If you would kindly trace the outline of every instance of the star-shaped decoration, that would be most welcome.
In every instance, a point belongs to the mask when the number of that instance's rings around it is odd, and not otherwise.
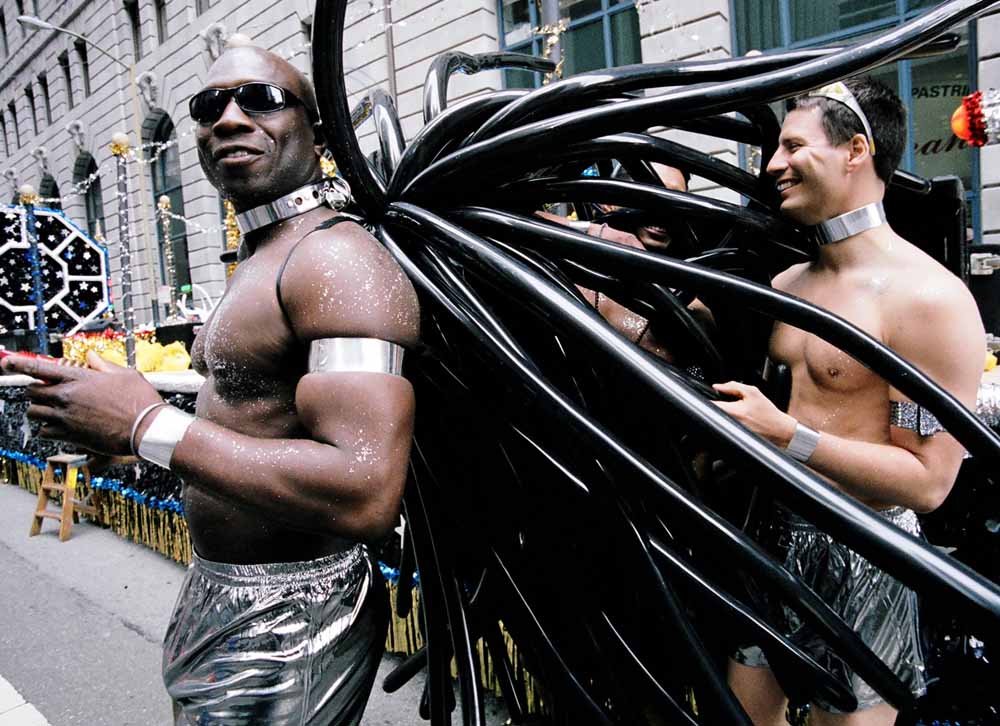
[[[21,290],[24,292],[28,292],[31,288],[31,285],[28,283],[23,283],[21,286]]]

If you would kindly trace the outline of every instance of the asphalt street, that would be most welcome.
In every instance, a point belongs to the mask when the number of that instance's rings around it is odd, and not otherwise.
[[[160,679],[160,645],[185,568],[147,549],[88,523],[74,525],[71,539],[63,544],[58,540],[56,520],[45,520],[40,536],[27,537],[36,496],[11,485],[0,484],[0,721],[0,726],[24,726],[44,721],[26,720],[29,710],[36,710],[53,726],[157,726],[171,723],[169,700]],[[362,726],[423,724],[416,713],[422,684],[419,677],[391,696],[381,692],[380,681],[399,660],[386,656]],[[25,702],[4,714],[4,693],[13,706]]]

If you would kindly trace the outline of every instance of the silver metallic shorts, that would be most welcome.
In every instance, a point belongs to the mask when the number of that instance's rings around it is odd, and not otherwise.
[[[783,510],[782,520],[779,524],[778,549],[784,556],[783,566],[808,586],[836,612],[858,633],[865,644],[919,697],[926,689],[916,594],[850,549],[787,510]],[[780,626],[789,639],[852,689],[857,699],[859,710],[879,705],[884,700],[840,658],[788,607],[781,605],[779,614]],[[920,529],[915,512],[901,507],[895,507],[879,513],[911,535],[919,535]],[[737,650],[733,660],[750,667],[769,667],[765,655],[757,645]],[[819,699],[814,704],[826,712],[841,713],[834,706]]]
[[[386,596],[380,573],[362,544],[347,551],[312,561],[247,565],[214,563],[195,556],[179,595],[164,643],[163,674],[168,693],[180,710],[177,725],[247,726],[358,725],[364,711],[384,647],[388,613]]]

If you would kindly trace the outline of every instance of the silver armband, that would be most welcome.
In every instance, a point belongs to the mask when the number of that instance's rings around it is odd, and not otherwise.
[[[175,447],[184,436],[191,424],[195,421],[196,417],[171,406],[168,406],[158,413],[141,438],[137,447],[137,453],[143,459],[167,469],[171,468],[170,463]]]
[[[916,432],[921,436],[930,436],[945,430],[933,413],[913,402],[890,400],[889,422],[891,426],[902,428]]]
[[[995,429],[1000,423],[1000,386],[993,383],[981,383],[978,390],[976,412],[978,417],[988,426]]]
[[[820,439],[820,433],[800,423],[796,423],[795,431],[793,436],[786,447],[786,451],[791,458],[804,463],[810,459],[816,448]]]
[[[402,372],[404,348],[398,344],[374,338],[326,338],[312,341],[309,349],[308,372],[362,372],[383,373],[400,376]]]

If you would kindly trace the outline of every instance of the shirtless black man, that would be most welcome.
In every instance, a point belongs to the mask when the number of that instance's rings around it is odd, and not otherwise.
[[[165,641],[164,676],[179,724],[358,724],[384,647],[387,611],[383,586],[364,543],[380,539],[397,520],[410,452],[415,407],[412,386],[399,374],[402,352],[418,340],[419,306],[409,281],[384,249],[362,227],[325,205],[314,93],[308,80],[290,64],[270,52],[247,46],[227,49],[209,71],[204,89],[191,100],[200,160],[206,175],[239,212],[247,253],[230,281],[226,294],[195,341],[191,358],[205,378],[194,417],[166,405],[141,375],[90,356],[85,370],[11,356],[3,367],[47,381],[29,388],[30,416],[43,422],[42,436],[70,441],[109,456],[133,453],[170,469],[184,479],[184,503],[196,556],[181,591]]]

